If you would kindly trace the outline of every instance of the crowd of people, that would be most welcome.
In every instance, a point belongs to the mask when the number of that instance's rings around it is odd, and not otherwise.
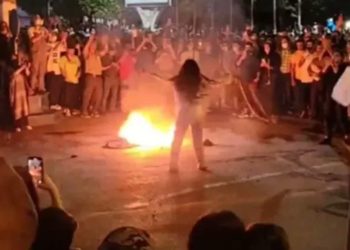
[[[224,78],[226,82],[211,95],[210,108],[229,108],[237,117],[246,117],[253,116],[267,122],[277,122],[280,116],[288,115],[325,121],[325,143],[330,143],[335,122],[339,121],[347,143],[349,130],[346,108],[339,107],[330,97],[333,87],[350,61],[350,43],[344,33],[339,31],[329,33],[320,31],[317,35],[307,30],[298,37],[285,32],[275,36],[255,32],[248,26],[241,36],[232,32],[229,26],[219,31],[210,29],[195,33],[182,29],[176,31],[170,19],[160,32],[154,33],[138,29],[133,25],[129,27],[122,25],[111,28],[103,26],[80,32],[56,27],[46,27],[40,16],[35,16],[32,26],[14,38],[5,22],[1,23],[0,40],[2,47],[0,58],[2,79],[1,92],[3,106],[1,114],[7,113],[13,117],[2,120],[13,121],[10,126],[19,132],[24,128],[31,129],[28,119],[29,110],[27,97],[31,95],[49,93],[50,110],[62,111],[65,116],[80,115],[84,118],[98,117],[102,114],[119,110],[128,111],[125,102],[128,91],[138,84],[137,75],[145,73],[156,73],[169,76],[175,75],[182,64],[188,59],[193,59],[199,64],[202,74],[211,79]]]
[[[1,181],[1,197],[0,230],[1,234],[0,241],[2,249],[10,250],[22,250],[26,249],[37,250],[68,250],[79,249],[72,246],[78,226],[76,219],[65,210],[59,191],[53,181],[46,174],[44,182],[39,184],[33,181],[32,177],[24,167],[9,167],[2,158],[0,161],[0,173],[6,181]],[[231,211],[223,211],[216,213],[211,213],[199,219],[194,225],[189,235],[187,247],[188,250],[230,250],[234,249],[241,250],[289,250],[290,246],[286,231],[282,227],[273,224],[259,223],[246,226],[242,220]],[[149,250],[156,249],[156,241],[147,231],[133,227],[118,227],[107,234],[100,244],[97,250]],[[51,198],[51,202],[48,207],[43,208],[40,190],[47,192]]]
[[[138,82],[137,75],[148,73],[156,73],[169,76],[175,75],[182,64],[188,59],[193,59],[199,64],[202,74],[211,79],[223,78],[225,83],[211,94],[209,109],[228,108],[238,117],[255,117],[267,122],[277,122],[280,116],[288,115],[325,121],[325,139],[322,143],[330,143],[333,135],[333,128],[338,122],[346,140],[349,141],[349,128],[346,108],[338,105],[330,97],[333,87],[350,61],[350,44],[345,33],[338,31],[331,33],[320,31],[317,35],[307,29],[298,37],[286,32],[274,36],[263,33],[256,33],[248,26],[241,36],[232,32],[229,26],[219,31],[209,29],[194,33],[184,29],[176,30],[170,19],[160,32],[154,33],[138,29],[133,25],[129,27],[122,25],[111,28],[104,26],[93,28],[79,32],[57,27],[46,27],[40,16],[34,16],[33,25],[14,38],[5,22],[0,25],[1,61],[1,100],[2,106],[1,113],[5,118],[2,127],[15,128],[19,133],[23,128],[31,129],[28,119],[29,112],[28,96],[49,93],[50,110],[55,111],[62,111],[66,117],[80,115],[84,118],[98,117],[106,112],[127,111],[125,96]]]

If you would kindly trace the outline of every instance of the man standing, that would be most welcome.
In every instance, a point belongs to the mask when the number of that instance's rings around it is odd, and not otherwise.
[[[43,26],[44,22],[39,15],[35,15],[33,22],[34,26],[33,26],[28,29],[28,33],[30,41],[31,61],[32,61],[31,76],[30,82],[31,88],[35,91],[37,91],[42,94],[46,92],[45,85],[45,80],[47,57],[47,53],[48,49],[47,47],[46,40],[48,35],[48,31]]]

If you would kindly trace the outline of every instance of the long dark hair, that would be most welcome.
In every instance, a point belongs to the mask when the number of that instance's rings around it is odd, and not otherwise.
[[[185,98],[190,102],[192,102],[199,98],[199,93],[202,83],[202,79],[200,69],[196,61],[191,59],[188,60],[187,59],[181,68],[180,71],[178,75],[174,80],[175,80],[175,87],[178,92],[184,95]]]

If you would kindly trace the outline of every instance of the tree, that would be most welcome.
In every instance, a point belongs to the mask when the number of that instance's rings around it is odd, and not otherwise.
[[[17,0],[17,4],[24,10],[30,14],[35,15],[33,14],[45,15],[47,12],[47,0],[34,0],[36,1],[30,0]]]
[[[82,8],[83,13],[84,13],[89,16],[99,17],[110,18],[117,17],[118,13],[119,13],[121,8],[121,4],[120,0],[79,0],[79,4]],[[65,1],[69,1],[71,0],[67,0]]]

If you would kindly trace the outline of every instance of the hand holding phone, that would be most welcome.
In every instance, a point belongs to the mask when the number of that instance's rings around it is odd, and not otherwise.
[[[27,168],[29,173],[32,177],[34,184],[38,186],[38,185],[43,183],[44,181],[44,166],[42,157],[38,157],[34,156],[32,157],[28,157]]]

